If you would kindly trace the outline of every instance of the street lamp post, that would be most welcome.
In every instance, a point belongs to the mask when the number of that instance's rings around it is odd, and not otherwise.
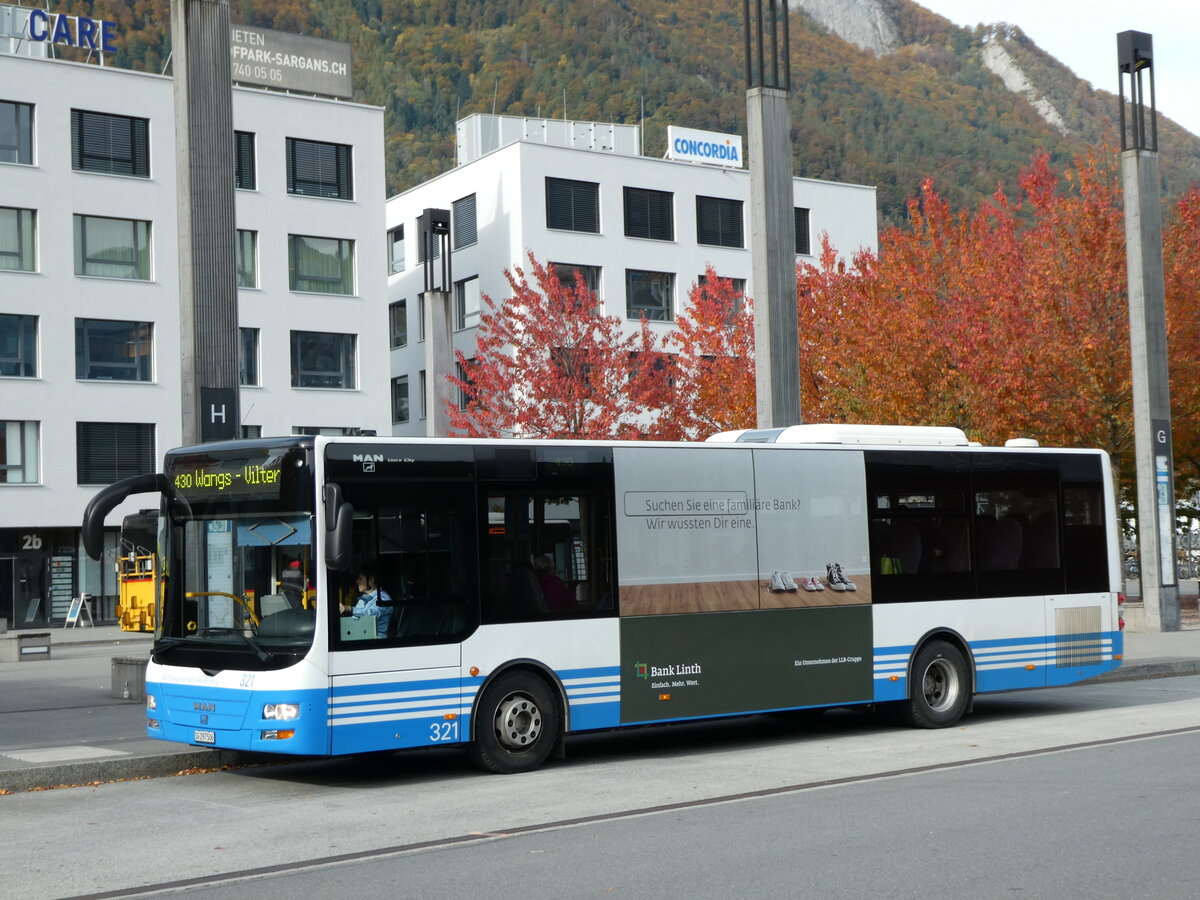
[[[1151,35],[1128,30],[1117,35],[1120,83],[1121,165],[1124,200],[1138,509],[1137,513],[1138,547],[1145,630],[1178,631],[1181,623],[1176,567],[1173,465],[1162,246],[1162,222]],[[1126,116],[1125,75],[1130,79],[1130,115]],[[1145,85],[1149,81],[1150,103],[1145,102]]]

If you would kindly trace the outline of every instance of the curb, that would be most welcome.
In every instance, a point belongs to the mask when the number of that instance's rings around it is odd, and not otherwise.
[[[115,759],[94,760],[0,771],[0,792],[13,793],[186,774],[192,769],[213,770],[232,767],[268,764],[280,761],[274,758],[238,751],[214,749],[188,749],[183,751]],[[1200,659],[1182,658],[1167,659],[1129,664],[1078,683],[1095,684],[1142,680],[1200,674]]]
[[[1142,680],[1169,677],[1195,675],[1200,674],[1200,659],[1184,658],[1165,658],[1160,660],[1135,663],[1122,666],[1115,670],[1094,677],[1079,683],[1090,684]]]
[[[0,793],[13,793],[88,785],[96,783],[127,781],[145,778],[190,774],[186,770],[195,769],[211,770],[256,763],[260,758],[235,751],[214,749],[210,750],[185,750],[180,752],[112,759],[94,760],[0,771]]]

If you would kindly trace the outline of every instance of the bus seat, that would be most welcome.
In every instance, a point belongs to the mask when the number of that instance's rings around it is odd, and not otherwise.
[[[1015,570],[1020,562],[1023,543],[1023,533],[1019,521],[1010,516],[1005,516],[995,522],[989,531],[987,537],[987,543],[983,548],[983,561],[981,566],[983,570],[994,571]]]
[[[531,616],[547,614],[547,609],[543,592],[537,578],[531,568],[519,568],[512,571],[510,595],[512,611],[518,616]]]
[[[1058,567],[1057,518],[1053,512],[1044,512],[1033,519],[1024,543],[1021,564],[1022,569],[1050,569]]]
[[[901,573],[910,574],[917,572],[921,561],[922,547],[921,535],[915,525],[906,523],[902,524],[897,523],[889,530],[888,541],[890,551],[889,555],[900,560]]]

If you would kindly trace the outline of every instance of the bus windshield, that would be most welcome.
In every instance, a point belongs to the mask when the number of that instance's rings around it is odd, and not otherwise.
[[[165,473],[176,491],[165,507],[169,525],[166,536],[164,610],[157,652],[236,654],[236,662],[201,662],[214,667],[273,668],[293,662],[311,645],[315,624],[316,571],[314,566],[313,489],[307,447],[251,445],[231,449],[205,448],[168,456]]]

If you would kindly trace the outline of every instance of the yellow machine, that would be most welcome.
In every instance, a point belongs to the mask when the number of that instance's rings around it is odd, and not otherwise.
[[[154,632],[156,623],[159,592],[158,566],[156,553],[158,513],[152,510],[145,510],[125,517],[122,523],[119,554],[117,564],[118,600],[117,615],[122,631]]]

